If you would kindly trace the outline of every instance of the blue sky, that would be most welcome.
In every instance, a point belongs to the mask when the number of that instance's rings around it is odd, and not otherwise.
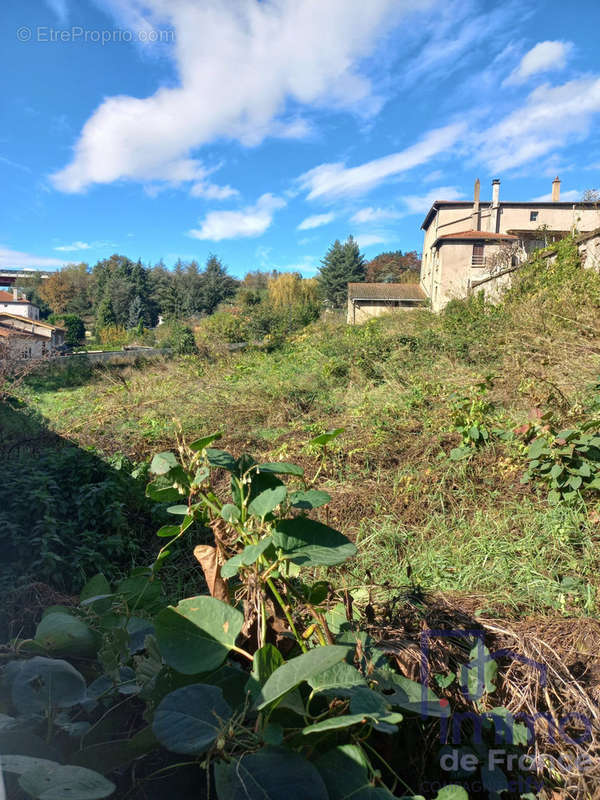
[[[0,168],[3,189],[0,223],[0,265],[53,267],[69,262],[94,262],[117,252],[151,263],[220,255],[236,276],[252,269],[297,269],[312,276],[331,241],[354,234],[368,258],[384,250],[422,248],[420,224],[433,199],[471,199],[474,177],[482,179],[482,199],[489,199],[491,178],[501,177],[501,200],[529,200],[546,196],[556,173],[562,178],[562,200],[578,199],[584,189],[600,186],[600,59],[597,42],[600,12],[598,0],[581,0],[570,8],[560,0],[529,3],[482,0],[185,0],[28,0],[3,6],[1,91]]]

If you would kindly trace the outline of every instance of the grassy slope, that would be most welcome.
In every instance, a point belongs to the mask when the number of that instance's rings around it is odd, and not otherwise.
[[[481,608],[521,614],[555,609],[575,613],[593,613],[600,566],[597,517],[587,511],[548,507],[544,492],[519,484],[525,465],[518,444],[495,442],[461,463],[449,460],[448,453],[461,439],[454,430],[451,394],[463,393],[489,373],[495,376],[491,397],[496,407],[491,423],[509,429],[526,422],[533,408],[552,409],[564,425],[580,421],[600,370],[599,277],[579,270],[572,248],[565,244],[556,263],[528,266],[501,308],[484,307],[477,299],[458,304],[437,318],[425,310],[399,314],[352,329],[339,319],[314,324],[276,353],[250,352],[210,360],[190,358],[119,370],[97,372],[79,385],[64,386],[68,381],[30,383],[27,400],[62,434],[108,453],[122,452],[139,459],[173,444],[176,418],[190,438],[223,428],[225,445],[238,454],[243,449],[270,460],[284,457],[302,462],[310,475],[318,468],[317,458],[304,445],[313,435],[336,426],[347,430],[329,457],[319,483],[333,494],[328,520],[361,541],[360,558],[350,569],[360,583],[368,570],[376,581],[485,595]],[[577,577],[578,586],[567,590],[564,578]]]

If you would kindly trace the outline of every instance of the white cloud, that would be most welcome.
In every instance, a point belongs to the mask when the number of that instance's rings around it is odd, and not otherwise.
[[[68,12],[67,0],[46,0],[46,2],[49,7],[55,14],[58,18],[60,22],[64,22],[67,18]]]
[[[177,87],[162,87],[146,99],[123,95],[108,97],[87,121],[76,144],[71,163],[50,177],[57,188],[66,192],[80,192],[93,184],[107,184],[120,179],[199,183],[206,177],[201,163],[189,156],[195,149],[220,139],[236,140],[250,147],[270,136],[305,136],[308,129],[298,112],[290,118],[288,104],[298,108],[318,106],[351,109],[360,113],[374,113],[382,105],[362,65],[383,34],[387,34],[403,16],[416,10],[410,0],[372,0],[367,4],[349,3],[345,0],[250,0],[231,2],[200,2],[190,0],[96,0],[131,27],[170,25],[175,31],[175,41],[168,53],[173,57],[179,78]],[[430,0],[419,0],[420,6],[430,5]]]
[[[38,256],[19,251],[14,250],[0,245],[0,267],[24,268],[25,267],[59,267],[64,265],[64,260],[57,259]]]
[[[465,194],[453,186],[442,186],[431,190],[423,195],[407,195],[402,198],[409,214],[422,214],[428,211],[435,200],[443,200],[450,201],[463,199]]]
[[[569,202],[571,201],[576,202],[581,201],[582,196],[582,192],[577,190],[570,190],[560,193],[560,200],[564,202]],[[531,199],[530,202],[552,202],[552,192],[545,194]]]
[[[72,252],[86,250],[91,249],[92,245],[88,243],[81,241],[76,241],[71,244],[67,245],[63,245],[54,247],[54,250],[64,252]]]
[[[383,220],[396,219],[402,216],[401,213],[392,209],[365,207],[356,212],[351,218],[352,222],[359,224],[378,222]]]
[[[594,76],[573,80],[558,86],[542,85],[531,93],[523,105],[473,138],[472,143],[477,150],[479,158],[486,163],[492,172],[499,172],[520,166],[535,159],[545,156],[575,141],[584,139],[589,133],[594,115],[600,113],[600,77]]]
[[[297,227],[298,230],[306,230],[316,228],[331,223],[335,218],[335,214],[331,212],[322,214],[309,216],[300,223]]]
[[[504,82],[503,85],[518,84],[522,83],[532,76],[541,73],[564,68],[573,47],[572,42],[560,41],[544,41],[537,44],[525,54],[518,65]]]
[[[221,186],[213,183],[199,182],[192,185],[190,189],[190,195],[194,197],[201,197],[213,200],[221,200],[240,195],[239,191],[229,185]]]
[[[361,248],[365,248],[375,244],[379,244],[384,242],[388,239],[380,234],[360,234],[355,237],[357,242]]]
[[[254,237],[263,234],[271,225],[275,211],[285,206],[286,202],[282,199],[267,193],[261,196],[255,205],[247,207],[239,211],[213,211],[208,213],[200,223],[200,228],[189,231],[189,235],[195,238],[216,241],[232,238]]]
[[[414,144],[403,150],[365,163],[359,166],[347,168],[343,162],[321,164],[305,173],[298,178],[301,187],[309,192],[308,199],[322,198],[331,200],[338,197],[357,195],[367,192],[386,179],[403,173],[414,167],[426,163],[435,156],[450,149],[459,139],[466,127],[464,123],[453,123],[441,128],[430,131]]]

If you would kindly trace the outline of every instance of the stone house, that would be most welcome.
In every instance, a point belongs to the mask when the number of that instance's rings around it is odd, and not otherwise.
[[[466,296],[474,284],[481,283],[485,293],[492,296],[500,289],[500,282],[485,280],[495,272],[517,264],[530,252],[575,231],[585,234],[600,227],[600,205],[596,202],[560,202],[560,181],[557,176],[552,184],[551,200],[526,202],[499,201],[500,181],[496,179],[492,182],[492,202],[481,202],[479,179],[475,183],[473,202],[436,200],[423,222],[424,238],[420,285],[435,311],[439,311],[452,299]]]
[[[347,324],[359,324],[369,319],[392,311],[410,309],[424,304],[427,298],[422,288],[417,283],[376,283],[359,282],[348,284]]]
[[[64,345],[65,331],[61,328],[39,320],[13,314],[0,310],[0,341],[8,344],[8,348],[11,354],[24,359],[40,358],[57,353],[57,349]]]

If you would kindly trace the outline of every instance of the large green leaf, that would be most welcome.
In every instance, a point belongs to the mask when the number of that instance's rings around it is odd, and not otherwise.
[[[243,615],[236,609],[215,598],[204,596],[197,596],[181,601],[177,607],[164,608],[155,618],[156,634],[161,653],[167,663],[175,669],[185,674],[213,671],[220,666],[233,646],[243,626]]]
[[[21,714],[36,714],[51,708],[69,708],[85,700],[86,686],[83,676],[70,664],[63,660],[40,657],[34,657],[25,663],[16,675],[12,688],[12,701]]]
[[[269,677],[256,701],[255,706],[260,710],[280,699],[287,693],[303,682],[344,660],[350,652],[350,648],[344,646],[329,645],[316,648],[292,659],[281,666]]]
[[[359,746],[349,744],[339,746],[321,756],[315,763],[326,785],[329,795],[329,800],[392,800],[393,796],[386,787],[375,787],[369,779],[369,763],[363,751]]]
[[[93,657],[97,650],[97,641],[93,633],[82,620],[70,614],[56,611],[44,616],[36,629],[35,642],[45,650],[51,653],[82,657]]]
[[[223,433],[219,432],[214,434],[201,438],[189,444],[189,448],[194,451],[201,451],[208,447],[212,442],[221,438]]]
[[[239,553],[227,561],[221,568],[221,576],[225,579],[233,577],[238,571],[241,566],[248,566],[255,563],[263,552],[265,552],[273,543],[272,537],[268,536],[255,545],[248,545]]]
[[[312,439],[309,443],[310,445],[323,446],[327,445],[328,443],[336,438],[344,432],[345,428],[338,428],[324,433]]]
[[[297,491],[291,494],[289,498],[290,503],[293,507],[308,510],[314,509],[322,506],[330,502],[331,498],[327,492],[314,489],[303,491]]]
[[[285,500],[287,493],[286,487],[282,485],[277,487],[267,489],[252,500],[248,506],[248,510],[250,514],[258,517],[263,518],[272,511]]]
[[[110,584],[103,574],[99,573],[88,580],[82,589],[80,595],[80,602],[88,601],[96,597],[110,595],[112,590]]]
[[[205,448],[205,454],[208,462],[211,466],[224,469],[231,472],[235,472],[237,468],[237,461],[231,454],[226,451],[212,448]]]
[[[287,800],[329,800],[328,793],[322,778],[314,765],[297,753],[281,747],[266,747],[256,753],[245,755],[235,762],[227,764],[218,763],[215,768],[215,778],[218,800]]]
[[[297,517],[278,521],[273,537],[275,546],[282,549],[293,563],[304,566],[332,566],[342,563],[356,554],[356,546],[340,532],[307,517]]]
[[[377,671],[374,676],[377,681],[380,690],[385,692],[386,702],[393,707],[397,707],[423,716],[448,717],[450,712],[447,700],[441,700],[427,687],[390,670],[386,669]]]
[[[224,699],[220,688],[204,684],[194,684],[179,689],[166,696],[159,705],[154,715],[153,732],[160,743],[170,751],[182,754],[202,754],[214,744],[223,728],[232,716],[232,709]]]
[[[98,800],[108,797],[114,793],[116,787],[102,775],[94,771],[78,766],[54,764],[37,765],[20,776],[19,783],[22,789],[37,800],[66,800]]]
[[[297,476],[302,476],[304,473],[303,469],[299,466],[294,464],[285,462],[271,463],[270,462],[257,465],[257,470],[260,472],[264,472],[276,474],[287,474]]]
[[[157,475],[163,475],[168,473],[173,468],[178,466],[178,462],[176,456],[171,452],[162,452],[155,455],[152,460],[150,467],[150,472]]]
[[[366,686],[366,681],[359,671],[353,666],[345,661],[341,661],[328,669],[313,676],[307,681],[314,691],[340,696],[349,696],[353,688],[361,686]]]

